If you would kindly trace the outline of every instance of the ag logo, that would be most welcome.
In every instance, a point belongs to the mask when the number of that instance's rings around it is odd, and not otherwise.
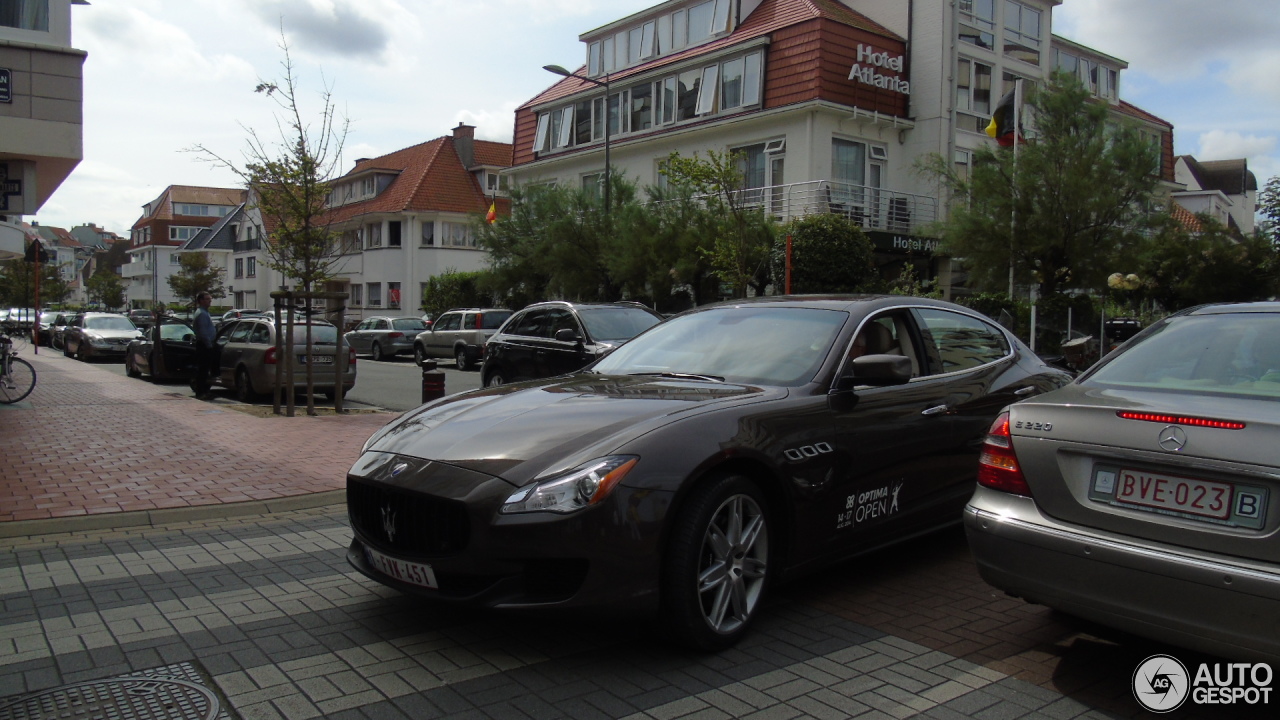
[[[1189,695],[1190,686],[1188,673],[1184,665],[1176,659],[1167,655],[1154,655],[1143,661],[1134,672],[1132,683],[1134,696],[1142,707],[1154,713],[1165,713],[1176,709],[1182,705]]]

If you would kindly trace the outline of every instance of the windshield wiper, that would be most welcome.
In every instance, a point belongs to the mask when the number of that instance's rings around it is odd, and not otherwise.
[[[640,373],[629,373],[629,375],[636,376],[652,376],[679,379],[691,379],[718,382],[725,382],[724,377],[689,373],[665,372],[642,372]]]

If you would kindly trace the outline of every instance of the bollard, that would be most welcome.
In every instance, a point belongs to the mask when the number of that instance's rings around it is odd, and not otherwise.
[[[435,360],[427,359],[421,364],[422,372],[422,381],[421,402],[426,403],[444,397],[445,393],[445,373],[437,369],[437,364]]]

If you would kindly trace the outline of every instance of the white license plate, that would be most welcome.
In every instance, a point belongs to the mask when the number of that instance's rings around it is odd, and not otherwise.
[[[405,561],[389,557],[366,546],[365,551],[367,559],[373,567],[383,574],[403,582],[429,588],[438,588],[433,570],[430,565]]]
[[[1122,502],[1224,520],[1231,516],[1234,487],[1229,484],[1127,469],[1121,469],[1116,479],[1115,499]]]
[[[310,356],[310,362],[313,364],[333,364],[333,356],[314,356]],[[299,356],[299,360],[302,364],[306,364],[308,360],[306,356]]]

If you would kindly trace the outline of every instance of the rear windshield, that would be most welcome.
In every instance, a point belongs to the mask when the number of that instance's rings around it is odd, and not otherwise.
[[[426,330],[427,326],[422,320],[414,318],[398,318],[392,320],[392,326],[394,330],[410,332],[420,332]]]
[[[1235,313],[1179,317],[1157,326],[1114,359],[1081,381],[1083,385],[1167,390],[1198,394],[1217,394],[1280,399],[1280,313]]]
[[[625,341],[659,323],[662,319],[649,312],[638,308],[616,307],[607,308],[581,308],[579,314],[591,338],[596,341]]]
[[[488,311],[483,314],[480,329],[495,330],[499,328],[513,313],[509,311]]]
[[[85,328],[93,330],[136,330],[135,325],[127,318],[120,316],[108,316],[104,317],[95,317],[87,318],[84,323]]]
[[[337,338],[337,327],[330,325],[311,325],[312,339],[313,344],[336,344]],[[307,325],[298,324],[294,326],[294,343],[300,345],[306,342]]]

